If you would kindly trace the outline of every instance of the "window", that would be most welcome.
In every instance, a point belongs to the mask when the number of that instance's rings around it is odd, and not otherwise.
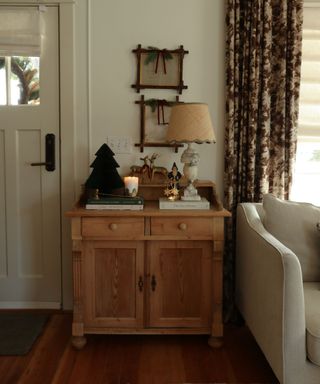
[[[29,104],[36,105],[40,103],[39,65],[40,61],[39,57],[30,57],[14,56],[10,57],[6,56],[7,57],[0,57],[0,105],[12,105]]]
[[[316,205],[320,205],[320,7],[310,6],[305,6],[304,11],[302,54],[301,83],[299,113],[297,154],[292,192],[290,198],[293,200],[310,202]]]
[[[39,59],[41,52],[41,7],[2,6],[0,14],[0,105],[39,104]]]

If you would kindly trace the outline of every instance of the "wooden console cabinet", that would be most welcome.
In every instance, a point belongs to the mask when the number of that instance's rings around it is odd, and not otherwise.
[[[73,249],[74,310],[72,331],[74,347],[81,348],[86,344],[85,334],[93,333],[180,334],[210,334],[209,344],[216,347],[221,343],[223,334],[222,313],[222,272],[224,229],[224,219],[231,214],[222,208],[216,197],[214,184],[210,182],[199,182],[197,187],[200,195],[205,196],[211,201],[211,210],[158,210],[158,199],[163,193],[163,186],[155,185],[139,186],[139,194],[145,198],[145,206],[143,211],[121,211],[87,210],[79,206],[68,212],[67,216],[71,217]]]

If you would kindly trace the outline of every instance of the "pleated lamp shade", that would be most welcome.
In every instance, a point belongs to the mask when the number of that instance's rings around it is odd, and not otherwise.
[[[216,142],[216,139],[209,111],[207,104],[199,103],[182,103],[173,106],[171,113],[168,130],[166,139],[170,143],[192,143],[194,142],[200,144],[205,142],[208,143]]]

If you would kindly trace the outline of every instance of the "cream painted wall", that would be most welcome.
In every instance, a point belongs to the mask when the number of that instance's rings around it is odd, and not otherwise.
[[[212,119],[216,130],[217,144],[203,144],[198,147],[201,157],[199,168],[199,178],[215,180],[221,194],[223,177],[224,99],[224,0],[218,0],[101,0],[78,0],[75,5],[76,39],[76,147],[77,151],[76,179],[77,187],[84,182],[90,172],[88,165],[94,158],[94,154],[101,144],[107,141],[107,136],[131,136],[134,143],[139,141],[139,107],[133,103],[141,97],[130,86],[135,82],[136,60],[132,51],[139,43],[143,46],[154,46],[171,49],[175,49],[182,44],[189,52],[184,61],[184,80],[188,88],[181,96],[181,101],[205,102],[209,104]],[[158,164],[170,168],[174,160],[182,168],[180,163],[181,149],[177,155],[171,148],[146,148],[144,154],[156,152],[160,154]],[[131,154],[119,154],[115,157],[121,167],[118,172],[122,175],[128,174],[130,165],[140,163],[141,154],[137,148],[133,148]],[[145,97],[174,98],[176,94],[174,90],[143,90]]]

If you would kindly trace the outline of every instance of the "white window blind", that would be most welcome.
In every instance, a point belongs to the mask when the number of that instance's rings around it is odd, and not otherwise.
[[[304,11],[302,54],[301,81],[299,111],[297,152],[295,170],[293,177],[293,184],[290,196],[292,200],[309,202],[320,206],[320,7],[304,5]]]
[[[0,7],[0,56],[40,56],[41,48],[40,14],[39,7],[18,7]]]
[[[299,116],[298,129],[298,136],[309,137],[320,137],[320,7],[315,8],[304,8],[303,34],[302,53],[301,83],[300,94]]]

